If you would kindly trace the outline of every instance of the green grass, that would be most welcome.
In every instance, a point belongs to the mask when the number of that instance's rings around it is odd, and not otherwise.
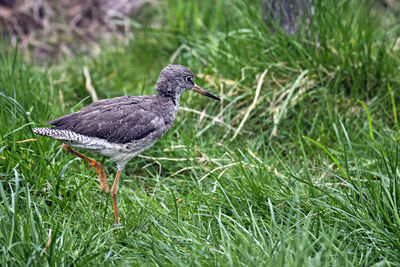
[[[289,36],[280,31],[269,32],[256,1],[202,1],[200,5],[189,1],[178,2],[170,0],[158,6],[146,5],[142,13],[132,24],[136,36],[126,44],[104,44],[99,55],[65,60],[41,68],[23,61],[19,52],[3,43],[0,58],[0,265],[108,265],[295,266],[396,266],[400,264],[400,139],[398,119],[399,87],[399,53],[395,45],[399,29],[390,10],[383,10],[368,1],[318,1],[316,12],[308,28]],[[129,163],[122,175],[118,199],[122,226],[117,233],[113,233],[113,216],[110,195],[100,194],[95,171],[62,149],[59,142],[35,136],[30,129],[63,114],[75,111],[91,102],[86,90],[82,67],[88,65],[94,86],[100,98],[128,95],[151,94],[158,74],[182,44],[183,49],[175,56],[175,63],[185,64],[196,73],[214,76],[210,80],[197,78],[196,83],[224,98],[221,102],[215,102],[188,91],[182,98],[180,111],[172,128],[156,145]],[[267,73],[261,87],[257,103],[236,138],[232,138],[254,98],[261,74],[267,69]],[[110,184],[116,171],[114,164],[105,158],[97,157],[105,165]],[[50,230],[52,243],[45,251]],[[149,28],[149,22],[162,28]],[[199,116],[203,111],[212,118]],[[38,141],[20,142],[33,138]]]

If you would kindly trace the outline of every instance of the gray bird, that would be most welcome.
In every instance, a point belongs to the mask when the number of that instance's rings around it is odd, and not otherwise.
[[[194,74],[184,66],[178,65],[169,65],[161,71],[155,87],[157,92],[155,95],[125,96],[97,101],[78,111],[47,122],[48,125],[55,126],[50,128],[33,128],[34,133],[52,138],[63,142],[63,149],[83,159],[95,168],[99,178],[100,190],[110,192],[103,166],[95,160],[87,157],[71,148],[82,148],[108,157],[117,163],[117,173],[111,190],[111,194],[114,212],[115,225],[119,224],[117,201],[118,182],[122,171],[129,160],[146,150],[156,143],[171,126],[177,113],[181,94],[188,90],[192,90],[216,100],[220,99],[196,85],[194,81]]]

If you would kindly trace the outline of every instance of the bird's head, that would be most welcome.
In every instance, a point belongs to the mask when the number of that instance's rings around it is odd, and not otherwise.
[[[161,95],[167,96],[171,96],[179,99],[180,94],[188,90],[192,90],[216,100],[221,100],[217,97],[203,89],[194,83],[194,79],[195,77],[192,71],[183,66],[179,65],[167,65],[161,72],[157,81],[156,88],[157,92]]]

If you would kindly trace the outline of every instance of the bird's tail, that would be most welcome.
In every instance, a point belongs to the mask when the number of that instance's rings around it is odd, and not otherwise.
[[[46,127],[42,127],[44,128],[34,128],[32,129],[34,133],[40,135],[50,137],[56,136],[58,131],[55,129],[50,128]]]
[[[34,133],[40,135],[52,138],[57,140],[64,141],[81,142],[88,138],[84,136],[76,133],[72,131],[63,129],[59,129],[44,127],[42,128],[34,128],[32,129]]]

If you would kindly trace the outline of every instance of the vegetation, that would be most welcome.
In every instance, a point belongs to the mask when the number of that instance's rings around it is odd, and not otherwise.
[[[380,8],[370,1],[316,1],[315,13],[309,23],[292,37],[277,29],[272,32],[263,19],[258,1],[167,1],[157,6],[145,5],[131,24],[134,34],[128,43],[103,43],[99,55],[61,60],[44,68],[22,60],[21,53],[4,42],[0,55],[0,265],[140,265],[269,266],[273,265],[302,266],[363,265],[387,266],[400,264],[400,140],[398,116],[399,90],[399,29],[390,10]],[[128,95],[151,94],[160,70],[170,62],[186,65],[196,73],[198,85],[224,98],[218,103],[188,91],[182,98],[181,108],[173,127],[156,145],[128,164],[122,176],[119,197],[121,228],[114,233],[111,200],[109,194],[100,194],[95,171],[80,160],[64,152],[59,142],[33,135],[31,128],[64,114],[75,111],[91,102],[81,66],[88,66],[93,84],[100,98]],[[113,162],[99,158],[104,163],[110,184],[116,170]]]

